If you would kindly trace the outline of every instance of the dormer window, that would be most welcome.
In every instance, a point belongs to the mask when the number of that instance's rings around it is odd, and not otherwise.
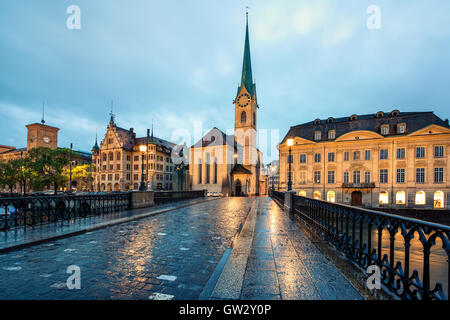
[[[389,133],[389,125],[382,125],[381,128],[381,134],[384,135],[388,135]]]
[[[332,123],[334,120],[334,118],[330,117],[327,119],[327,123]]]
[[[314,140],[317,140],[315,141],[321,140],[321,131],[315,131],[314,134]]]
[[[375,117],[378,118],[382,118],[384,116],[384,112],[380,111],[376,113]]]
[[[336,136],[336,131],[334,130],[330,130],[328,133],[328,139],[330,140],[334,140]]]
[[[314,125],[316,125],[320,124],[321,120],[320,119],[316,119],[315,121],[314,119]]]
[[[358,116],[355,114],[350,117],[350,121],[352,121],[357,120]]]
[[[395,117],[399,115],[400,111],[398,110],[393,110],[390,115],[391,117]]]
[[[405,123],[401,123],[397,125],[397,133],[400,134],[404,134],[406,131],[406,125]]]

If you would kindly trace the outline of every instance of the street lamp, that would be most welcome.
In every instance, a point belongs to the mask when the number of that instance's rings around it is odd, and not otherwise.
[[[139,191],[146,191],[146,185],[144,181],[144,156],[147,150],[147,146],[145,145],[141,145],[140,147],[139,145],[139,149],[142,153],[142,157],[141,174],[141,183],[139,189]]]
[[[272,165],[271,168],[272,174],[271,178],[272,182],[272,192],[274,189],[274,177],[276,169],[276,167]]]
[[[287,144],[289,148],[289,156],[288,161],[289,165],[288,178],[288,182],[287,191],[292,191],[291,167],[292,159],[292,154],[291,156],[292,151],[292,147],[294,143],[294,139],[290,138],[287,140]]]
[[[70,174],[69,181],[69,193],[73,192],[72,191],[72,153],[73,145],[74,144],[70,143],[70,147],[69,160],[69,169],[70,171],[69,176]]]

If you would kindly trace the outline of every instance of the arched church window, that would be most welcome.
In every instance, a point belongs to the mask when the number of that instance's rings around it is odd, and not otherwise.
[[[256,125],[256,113],[253,113],[253,125]]]
[[[246,113],[244,110],[241,114],[241,123],[245,123],[246,121]]]

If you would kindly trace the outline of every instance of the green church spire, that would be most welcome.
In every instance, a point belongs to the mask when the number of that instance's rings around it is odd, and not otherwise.
[[[249,39],[248,18],[248,11],[246,14],[246,31],[245,42],[243,62],[242,75],[241,80],[241,84],[239,90],[239,92],[242,88],[242,86],[246,86],[245,87],[252,97],[254,93],[254,86],[253,81],[251,64],[250,45]]]

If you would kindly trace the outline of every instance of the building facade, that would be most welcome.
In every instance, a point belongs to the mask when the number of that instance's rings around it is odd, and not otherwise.
[[[18,148],[10,146],[0,145],[0,161],[7,161],[21,158],[26,156],[29,151],[34,148],[44,147],[52,149],[58,149],[58,138],[59,128],[47,125],[43,119],[40,123],[35,123],[27,125],[27,146],[22,148]],[[71,155],[72,167],[80,165],[91,164],[91,154],[83,151],[73,150]],[[14,191],[19,191],[20,189],[18,184],[14,187]],[[61,187],[60,190],[67,190],[69,183],[65,187]],[[77,180],[73,180],[73,185],[77,184]]]
[[[450,174],[449,170],[450,156],[450,128],[448,120],[444,121],[431,112],[401,112],[395,110],[389,113],[379,112],[373,114],[323,120],[317,119],[311,122],[292,127],[278,147],[280,156],[280,190],[287,190],[289,167],[289,149],[291,149],[291,169],[292,189],[299,195],[340,203],[375,208],[385,207],[402,208],[449,209]],[[288,146],[290,139],[293,146]]]
[[[205,189],[211,192],[219,192],[226,196],[241,196],[258,195],[266,188],[261,188],[262,153],[257,148],[257,114],[259,109],[256,92],[256,86],[253,80],[252,73],[248,24],[248,13],[247,16],[245,43],[241,82],[233,102],[235,115],[234,130],[233,134],[227,134],[217,128],[213,128],[200,140],[190,148],[190,174],[193,191]]]
[[[94,181],[94,185],[95,191],[123,191],[138,190],[143,180],[147,189],[152,190],[166,190],[170,191],[185,188],[189,185],[188,180],[187,166],[176,166],[172,161],[171,153],[176,144],[153,136],[153,128],[151,135],[148,133],[147,137],[137,138],[133,128],[128,130],[117,126],[112,114],[107,128],[106,133],[99,147],[97,140],[92,150],[92,162],[95,166]],[[141,146],[145,146],[146,151],[141,151]]]

